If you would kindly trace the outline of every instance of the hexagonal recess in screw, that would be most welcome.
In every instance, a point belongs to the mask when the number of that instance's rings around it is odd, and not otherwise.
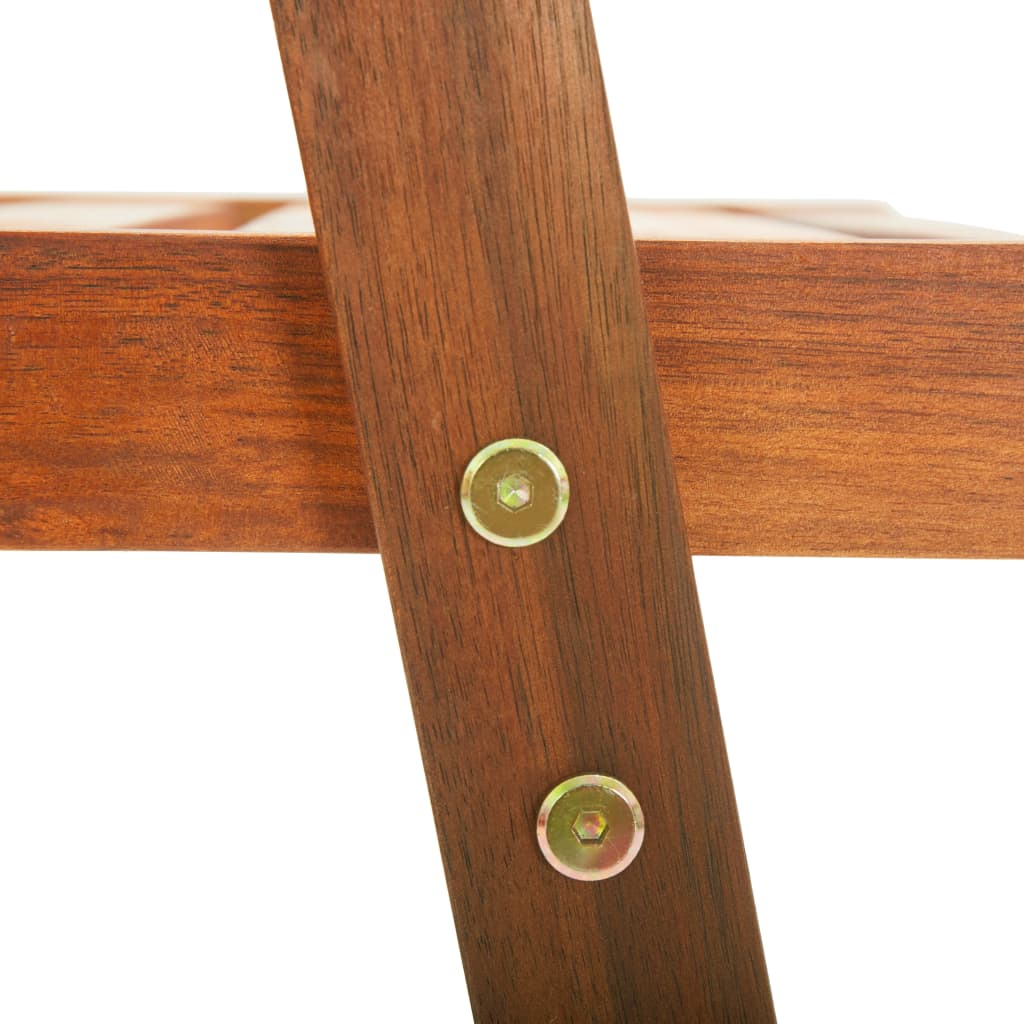
[[[600,844],[604,839],[608,831],[608,822],[604,813],[600,810],[581,810],[577,816],[571,828],[573,833],[578,841],[585,844]]]
[[[498,495],[498,502],[507,509],[514,512],[522,510],[530,506],[533,500],[533,487],[528,477],[520,473],[514,473],[502,478],[497,485]]]

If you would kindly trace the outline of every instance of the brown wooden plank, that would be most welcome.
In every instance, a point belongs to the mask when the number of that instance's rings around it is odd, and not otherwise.
[[[349,400],[313,241],[278,240],[269,251],[257,237],[173,235],[58,236],[0,235],[0,539],[9,547],[277,550],[341,550],[366,550],[375,544]]]
[[[587,4],[486,0],[410,5],[401,0],[276,0],[273,6],[332,305],[336,311],[369,471],[370,494],[434,810],[471,1002],[479,1021],[774,1021],[774,1015],[657,386],[640,282]],[[514,550],[490,544],[470,531],[455,499],[466,463],[483,446],[509,436],[549,443],[569,467],[574,502],[561,529],[539,545]],[[598,770],[618,777],[638,793],[647,823],[644,849],[626,872],[595,884],[568,880],[544,863],[536,842],[536,815],[545,793],[567,777]]]
[[[313,236],[315,232],[312,214],[306,201],[302,200],[282,204],[260,216],[248,221],[238,229],[243,233],[252,234],[302,236]]]
[[[628,202],[634,238],[647,241],[686,240],[806,240],[861,241],[868,239],[991,241],[1024,240],[1019,235],[956,224],[907,218],[885,203],[860,200],[723,200],[635,199]],[[313,235],[312,215],[305,197],[117,194],[0,194],[0,230],[69,232],[87,230],[231,230],[272,235]]]
[[[153,222],[174,222],[181,218],[191,218],[208,214],[212,204],[187,197],[174,202],[168,198],[141,196],[134,200],[126,197],[114,202],[107,197],[71,197],[49,196],[0,203],[0,231],[108,231],[119,228],[129,228]]]
[[[715,538],[715,553],[964,557],[1020,557],[1024,550],[1024,248],[979,245],[764,246],[749,251],[727,246],[641,248],[641,264],[648,266],[648,307],[681,487],[694,536]],[[686,278],[687,287],[672,297],[676,282]]]
[[[1022,241],[1024,237],[1013,233],[963,224],[908,217],[883,204],[851,204],[847,206],[801,202],[785,203],[766,203],[758,212],[762,215],[770,215],[796,227],[823,229],[844,234],[852,238],[878,240],[888,239],[901,240]],[[729,206],[735,213],[753,213],[745,204],[735,203]]]
[[[152,230],[225,231],[243,229],[245,225],[270,213],[282,206],[282,202],[271,199],[261,200],[249,199],[210,200],[191,211],[173,215],[161,215],[129,225],[136,229]]]
[[[634,238],[653,241],[694,240],[743,240],[747,241],[768,240],[849,240],[850,236],[838,231],[812,224],[802,224],[760,212],[725,209],[711,205],[699,207],[668,201],[634,201],[629,204]]]
[[[146,229],[169,230],[232,230],[282,205],[285,200],[271,198],[214,196],[187,194],[177,195],[84,193],[80,194],[0,194],[0,232],[50,231],[62,233]]]
[[[1024,558],[1024,403],[1018,398],[1024,375],[1024,248],[1018,245],[901,243],[867,244],[639,243],[638,250],[680,488],[695,553]],[[222,236],[0,234],[0,546],[11,548],[168,548],[231,550],[375,550],[375,542],[347,390],[313,240]]]

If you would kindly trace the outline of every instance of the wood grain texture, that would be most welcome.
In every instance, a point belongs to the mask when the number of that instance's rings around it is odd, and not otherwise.
[[[667,440],[663,424],[637,266],[587,3],[463,0],[412,6],[398,0],[277,0],[273,5],[330,296],[347,362],[370,484],[370,499],[396,619],[472,1005],[480,1022],[773,1021],[774,1015]],[[521,549],[496,548],[469,531],[456,500],[462,471],[476,451],[511,435],[550,444],[569,468],[574,498],[563,526],[544,543]],[[644,808],[647,838],[638,861],[616,878],[589,884],[566,879],[544,863],[534,835],[537,811],[546,791],[569,775],[605,771],[633,787]]]
[[[998,246],[858,247],[765,245],[747,253],[721,246],[644,253],[659,270],[648,275],[648,306],[681,486],[694,535],[714,538],[715,553],[964,557],[1022,557],[1024,541],[1024,249]],[[685,276],[688,282],[683,302],[670,297],[671,282]],[[685,352],[700,347],[699,366],[690,366]]]
[[[281,241],[270,254],[256,239],[232,238],[228,248],[216,236],[160,235],[77,236],[74,246],[63,235],[0,235],[0,261],[13,272],[0,274],[0,539],[6,547],[127,549],[138,548],[261,550],[283,546],[297,550],[331,549],[364,550],[375,544],[362,466],[316,248],[308,243]]]
[[[1024,241],[1024,237],[983,228],[904,217],[887,203],[862,200],[717,200],[644,199],[627,201],[634,239],[652,241],[705,240],[821,240],[840,241],[895,240]],[[111,232],[144,230],[220,232],[229,231],[276,236],[314,235],[314,224],[307,198],[298,196],[236,196],[193,194],[25,193],[0,195],[0,232]]]
[[[637,245],[660,385],[692,547],[699,554],[1024,557],[1024,247],[1014,244],[642,242]],[[0,234],[0,548],[366,551],[377,549],[348,389],[313,239],[194,234]]]
[[[58,194],[0,194],[0,232],[77,232],[114,231],[130,229],[223,231],[236,229],[276,208],[291,204],[287,198],[234,197],[227,196],[136,194]]]

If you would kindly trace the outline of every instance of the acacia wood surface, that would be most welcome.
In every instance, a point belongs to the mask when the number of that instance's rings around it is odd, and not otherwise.
[[[473,1011],[480,1022],[773,1021],[771,998],[648,337],[639,275],[587,3],[464,0],[411,6],[399,0],[275,0],[273,7],[332,305],[337,315],[368,472],[370,499],[403,653]],[[568,467],[574,496],[564,524],[541,544],[513,550],[490,544],[469,530],[456,499],[462,472],[477,450],[512,435],[549,443]],[[590,884],[564,878],[543,860],[536,841],[536,814],[546,792],[566,777],[597,770],[623,778],[643,804],[647,828],[641,856],[620,876]]]
[[[639,242],[637,246],[660,386],[693,551],[702,554],[1024,557],[1024,247],[1014,243]],[[201,233],[0,233],[0,547],[25,548],[366,551],[376,548],[347,385],[313,238]],[[636,205],[634,221],[650,230],[658,204]],[[814,215],[816,204],[800,204],[800,216]]]
[[[862,200],[723,200],[627,199],[634,238],[641,240],[816,240],[845,241],[882,240],[1024,240],[1022,236],[967,225],[905,217],[886,203]],[[0,234],[7,231],[118,232],[146,230],[220,232],[231,231],[278,236],[314,235],[314,224],[307,199],[296,196],[235,196],[194,194],[0,193]]]

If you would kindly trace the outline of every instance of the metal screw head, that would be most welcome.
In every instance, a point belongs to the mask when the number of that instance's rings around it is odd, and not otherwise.
[[[537,835],[544,857],[560,873],[577,880],[594,881],[610,878],[624,870],[636,858],[643,841],[645,824],[642,811],[636,797],[621,781],[607,775],[587,774],[570,778],[554,788],[545,799],[538,814]]]
[[[565,468],[555,454],[545,446],[529,439],[511,438],[495,442],[482,449],[468,464],[462,480],[461,501],[464,514],[471,527],[479,534],[493,543],[509,547],[521,547],[534,544],[547,537],[562,523],[568,507],[569,485]]]

